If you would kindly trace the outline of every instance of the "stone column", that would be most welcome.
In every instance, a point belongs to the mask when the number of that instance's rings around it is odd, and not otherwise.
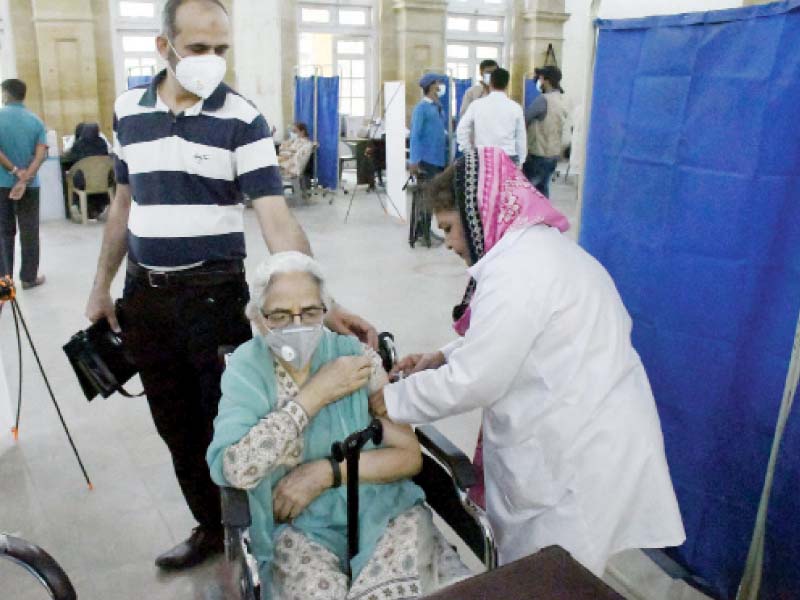
[[[277,127],[279,136],[283,134],[285,124],[283,110],[283,76],[287,42],[283,36],[282,5],[289,3],[278,0],[237,0],[234,6],[233,21],[233,36],[236,53],[234,61],[229,61],[229,74],[232,70],[237,76],[235,87],[244,97],[253,102],[266,118],[269,125]]]
[[[281,28],[281,48],[282,58],[281,65],[275,77],[282,77],[282,102],[283,122],[285,126],[292,122],[294,113],[295,68],[299,61],[299,32],[296,0],[280,0],[275,4],[280,4]]]
[[[110,9],[108,0],[91,0],[92,10],[94,18],[94,41],[97,58],[96,64],[97,72],[97,84],[99,108],[99,113],[96,119],[100,124],[101,130],[111,139],[113,124],[113,112],[116,95],[116,87],[115,70]]]
[[[97,58],[95,46],[94,17],[90,0],[33,0],[33,19],[38,56],[39,76],[42,93],[42,117],[49,128],[56,129],[59,136],[73,132],[76,124],[83,121],[97,121],[100,114],[98,98],[97,71]]]
[[[510,59],[511,85],[511,97],[522,103],[525,75],[544,64],[548,47],[552,44],[560,67],[563,57],[563,27],[569,16],[565,11],[565,0],[513,0],[513,16]]]
[[[425,69],[430,68],[442,72],[445,68],[447,2],[443,0],[395,0],[394,9],[397,26],[396,41],[397,54],[396,73],[397,78],[406,82],[406,100],[407,122],[410,123],[411,112],[420,99],[420,90],[418,82]],[[388,74],[392,69],[386,69]]]
[[[42,96],[42,87],[40,83],[39,62],[32,8],[30,0],[9,2],[9,9],[16,63],[16,77],[24,81],[27,86],[26,106],[38,115],[43,115]]]

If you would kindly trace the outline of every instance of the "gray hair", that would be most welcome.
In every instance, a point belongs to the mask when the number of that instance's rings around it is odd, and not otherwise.
[[[286,251],[271,255],[263,261],[258,266],[250,286],[250,299],[245,310],[245,314],[252,323],[259,324],[263,318],[261,311],[268,292],[271,279],[275,274],[300,272],[309,274],[317,283],[320,288],[321,300],[326,307],[330,308],[332,302],[326,286],[324,274],[320,264],[314,258],[297,251]]]
[[[162,34],[167,37],[170,41],[173,41],[178,32],[176,22],[177,11],[180,6],[188,2],[196,1],[200,1],[215,5],[222,9],[227,16],[228,12],[221,0],[165,0],[162,14]]]

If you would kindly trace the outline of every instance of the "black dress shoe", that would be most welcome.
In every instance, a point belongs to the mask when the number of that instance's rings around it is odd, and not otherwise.
[[[185,569],[199,564],[209,557],[222,552],[224,548],[223,529],[216,529],[212,530],[197,526],[193,531],[190,537],[170,550],[157,557],[155,564],[160,568],[168,570],[176,570]]]

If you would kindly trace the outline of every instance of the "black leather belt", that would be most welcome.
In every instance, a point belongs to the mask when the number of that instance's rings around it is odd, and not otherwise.
[[[127,261],[126,273],[154,288],[201,286],[209,286],[222,284],[241,279],[244,273],[244,266],[242,261],[219,261],[183,270],[173,271],[163,271],[148,269],[132,261]]]

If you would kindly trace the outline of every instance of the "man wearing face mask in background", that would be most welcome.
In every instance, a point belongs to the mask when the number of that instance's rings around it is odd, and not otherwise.
[[[475,85],[468,89],[463,98],[459,115],[459,119],[465,114],[470,104],[474,101],[489,95],[490,91],[491,77],[491,73],[495,71],[499,66],[496,61],[489,59],[481,62],[479,66],[480,74],[480,81]]]
[[[447,135],[444,111],[440,99],[446,92],[445,84],[446,76],[429,72],[421,78],[419,83],[424,95],[413,111],[411,124],[409,168],[412,174],[416,175],[420,182],[429,181],[444,170],[447,163]],[[416,221],[418,228],[416,235],[421,235],[429,248],[431,244],[431,211],[420,211],[420,216]],[[411,209],[416,215],[417,206]]]
[[[309,241],[285,204],[274,146],[266,120],[250,103],[221,82],[226,72],[225,56],[230,43],[230,17],[219,0],[166,0],[157,49],[168,65],[147,87],[129,90],[116,100],[114,123],[117,190],[109,211],[97,273],[85,313],[92,322],[105,318],[116,331],[119,326],[109,287],[124,257],[128,257],[121,315],[124,341],[138,367],[156,428],[170,450],[177,478],[190,509],[199,525],[187,540],[155,559],[157,566],[167,569],[189,568],[223,549],[219,493],[211,479],[205,459],[219,402],[221,369],[216,355],[219,345],[240,344],[252,336],[243,312],[248,296],[243,264],[245,246],[242,195],[250,197],[270,253],[295,249],[311,255]],[[376,331],[362,319],[335,307],[325,324],[341,333],[354,333],[376,346]]]
[[[526,110],[525,117],[528,136],[528,155],[523,166],[523,172],[532,184],[545,196],[549,198],[549,184],[563,150],[562,145],[563,132],[568,115],[568,109],[563,90],[560,85],[562,73],[556,66],[546,66],[535,70],[537,81],[537,87],[541,93]]]
[[[465,153],[476,147],[497,147],[502,149],[519,167],[527,154],[527,140],[524,116],[521,106],[509,98],[506,93],[510,79],[510,73],[501,67],[491,72],[491,94],[473,102],[459,122],[457,129],[457,140],[460,148]]]

